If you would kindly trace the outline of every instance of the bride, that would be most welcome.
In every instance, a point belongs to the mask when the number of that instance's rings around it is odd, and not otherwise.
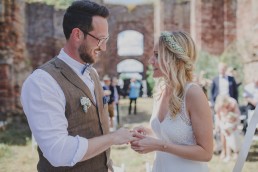
[[[132,149],[139,153],[143,154],[155,151],[156,154],[152,172],[181,172],[185,171],[198,172],[206,172],[208,169],[206,162],[211,160],[213,152],[212,123],[212,116],[209,108],[207,99],[201,88],[196,84],[192,82],[193,65],[196,59],[196,52],[194,42],[188,34],[183,32],[162,32],[158,42],[155,46],[153,55],[149,61],[154,69],[153,78],[159,78],[154,96],[154,104],[153,113],[150,121],[151,129],[139,126],[134,129],[134,136],[139,138],[131,143]]]

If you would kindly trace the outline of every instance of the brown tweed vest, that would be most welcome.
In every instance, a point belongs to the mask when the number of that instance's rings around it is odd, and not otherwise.
[[[66,100],[65,115],[68,121],[68,131],[69,135],[74,136],[78,135],[89,139],[94,137],[103,135],[109,133],[108,119],[107,104],[103,105],[103,92],[102,87],[99,81],[98,76],[94,70],[90,68],[90,75],[94,82],[95,88],[96,104],[94,103],[92,95],[89,89],[86,85],[70,67],[65,63],[61,60],[57,58],[54,58],[43,65],[39,68],[49,73],[57,82],[61,88],[64,93]],[[72,167],[55,167],[51,165],[47,159],[43,156],[42,152],[38,147],[39,157],[39,161],[37,167],[38,171],[43,172],[106,172],[111,165],[111,160],[109,159],[110,153],[110,149],[88,160],[78,163]],[[80,103],[80,97],[88,97],[91,101],[91,105],[86,112],[83,111],[83,107]]]

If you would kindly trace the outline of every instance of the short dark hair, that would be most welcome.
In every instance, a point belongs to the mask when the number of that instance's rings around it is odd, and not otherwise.
[[[107,8],[94,2],[86,0],[77,0],[79,1],[74,1],[67,9],[64,15],[63,24],[63,29],[66,39],[69,39],[71,33],[74,28],[78,28],[82,30],[84,32],[88,32],[92,30],[93,30],[92,23],[92,17],[95,16],[100,16],[106,18],[109,16],[109,12]]]

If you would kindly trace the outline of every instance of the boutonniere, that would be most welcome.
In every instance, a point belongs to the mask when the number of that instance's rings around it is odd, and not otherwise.
[[[91,105],[91,101],[90,100],[88,97],[81,97],[80,100],[80,102],[83,107],[83,111],[86,112],[87,112],[87,111]]]

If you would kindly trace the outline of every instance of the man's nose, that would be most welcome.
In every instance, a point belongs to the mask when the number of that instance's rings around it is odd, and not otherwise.
[[[104,43],[100,45],[100,49],[103,51],[106,51],[106,43]]]

